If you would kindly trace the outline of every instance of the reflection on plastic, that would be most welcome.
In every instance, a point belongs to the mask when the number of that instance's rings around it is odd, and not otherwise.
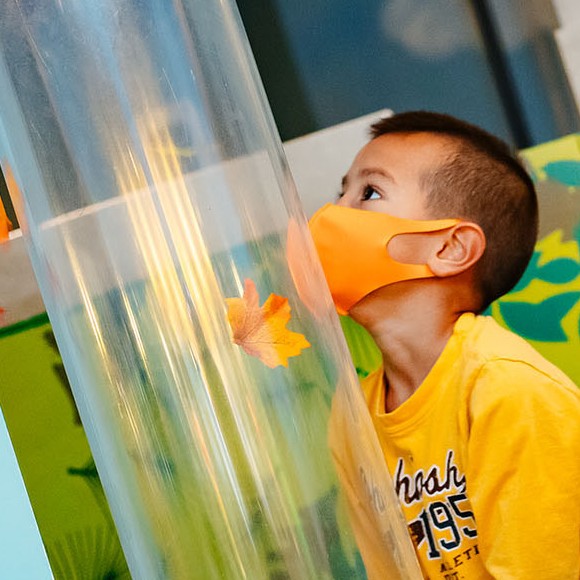
[[[0,5],[0,158],[7,158],[22,189],[30,254],[133,577],[142,578],[365,578],[366,573],[340,503],[339,484],[327,445],[330,404],[337,388],[358,413],[353,438],[364,433],[369,442],[360,458],[378,478],[389,480],[333,310],[236,12],[229,2],[200,0],[166,3],[120,0],[36,3],[7,0]],[[393,494],[384,520],[385,564],[391,578],[420,577],[413,551]],[[272,314],[257,339],[276,344],[291,337],[292,346],[265,360],[249,355],[230,324],[248,314],[236,300],[245,300],[262,314]],[[286,236],[290,220],[316,295],[306,307],[298,295],[288,268]]]

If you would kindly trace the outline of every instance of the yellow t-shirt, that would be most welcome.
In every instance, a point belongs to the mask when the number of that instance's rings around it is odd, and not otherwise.
[[[394,412],[384,413],[385,392],[381,368],[361,383],[371,415],[425,578],[436,580],[495,578],[502,580],[559,580],[580,578],[580,391],[563,373],[540,356],[526,341],[503,329],[491,318],[466,314],[459,319],[445,349],[418,390]],[[350,441],[336,433],[331,433],[331,445],[342,479],[348,484],[351,512],[358,511],[352,525],[370,578],[375,578],[372,562],[380,560],[380,554],[374,554],[368,540],[372,535],[372,515],[360,501],[354,507],[353,498],[364,493],[364,486],[356,492],[356,465],[348,463]],[[331,421],[331,430],[341,423],[337,414]],[[334,405],[333,414],[341,413],[340,405]]]

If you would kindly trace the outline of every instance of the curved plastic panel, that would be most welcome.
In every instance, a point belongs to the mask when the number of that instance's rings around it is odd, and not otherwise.
[[[332,399],[347,402],[352,442],[360,441],[360,466],[371,479],[387,483],[388,477],[308,232],[237,13],[228,1],[157,2],[152,0],[44,1],[7,0],[0,5],[0,138],[4,170],[10,167],[21,194],[19,218],[27,233],[33,264],[130,567],[135,578],[362,578],[366,576],[340,503],[338,479],[327,441]],[[393,491],[386,487],[378,530],[388,577],[408,579],[420,574]],[[295,264],[291,275],[286,256],[290,250]]]

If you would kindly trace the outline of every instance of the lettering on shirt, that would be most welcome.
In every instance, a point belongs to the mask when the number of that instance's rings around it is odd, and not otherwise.
[[[405,468],[403,459],[399,458],[396,469],[394,482],[397,495],[403,504],[409,506],[422,500],[423,495],[431,497],[453,489],[464,493],[466,486],[465,475],[461,474],[454,462],[454,455],[453,450],[448,450],[446,457],[446,462],[443,475],[438,465],[434,465],[427,470],[418,469],[413,476],[405,474]]]
[[[418,469],[412,474],[405,473],[405,463],[401,457],[398,461],[394,477],[395,489],[401,503],[405,506],[411,506],[419,502],[424,506],[414,520],[408,522],[409,531],[414,544],[418,550],[424,550],[428,560],[442,560],[441,569],[445,579],[455,578],[456,570],[479,554],[478,546],[474,542],[477,537],[475,520],[466,491],[466,478],[455,462],[453,450],[447,450],[444,467],[434,465],[426,469]]]

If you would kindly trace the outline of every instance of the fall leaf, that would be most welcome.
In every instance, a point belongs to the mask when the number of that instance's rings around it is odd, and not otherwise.
[[[247,278],[244,283],[244,293],[242,298],[230,298],[226,299],[228,307],[228,319],[233,332],[233,342],[242,347],[247,354],[259,358],[267,367],[274,368],[280,365],[287,367],[289,357],[299,355],[303,349],[307,348],[311,345],[302,334],[294,332],[285,327],[291,317],[291,309],[287,299],[275,294],[271,294],[262,306],[259,305],[259,296],[253,281]]]

